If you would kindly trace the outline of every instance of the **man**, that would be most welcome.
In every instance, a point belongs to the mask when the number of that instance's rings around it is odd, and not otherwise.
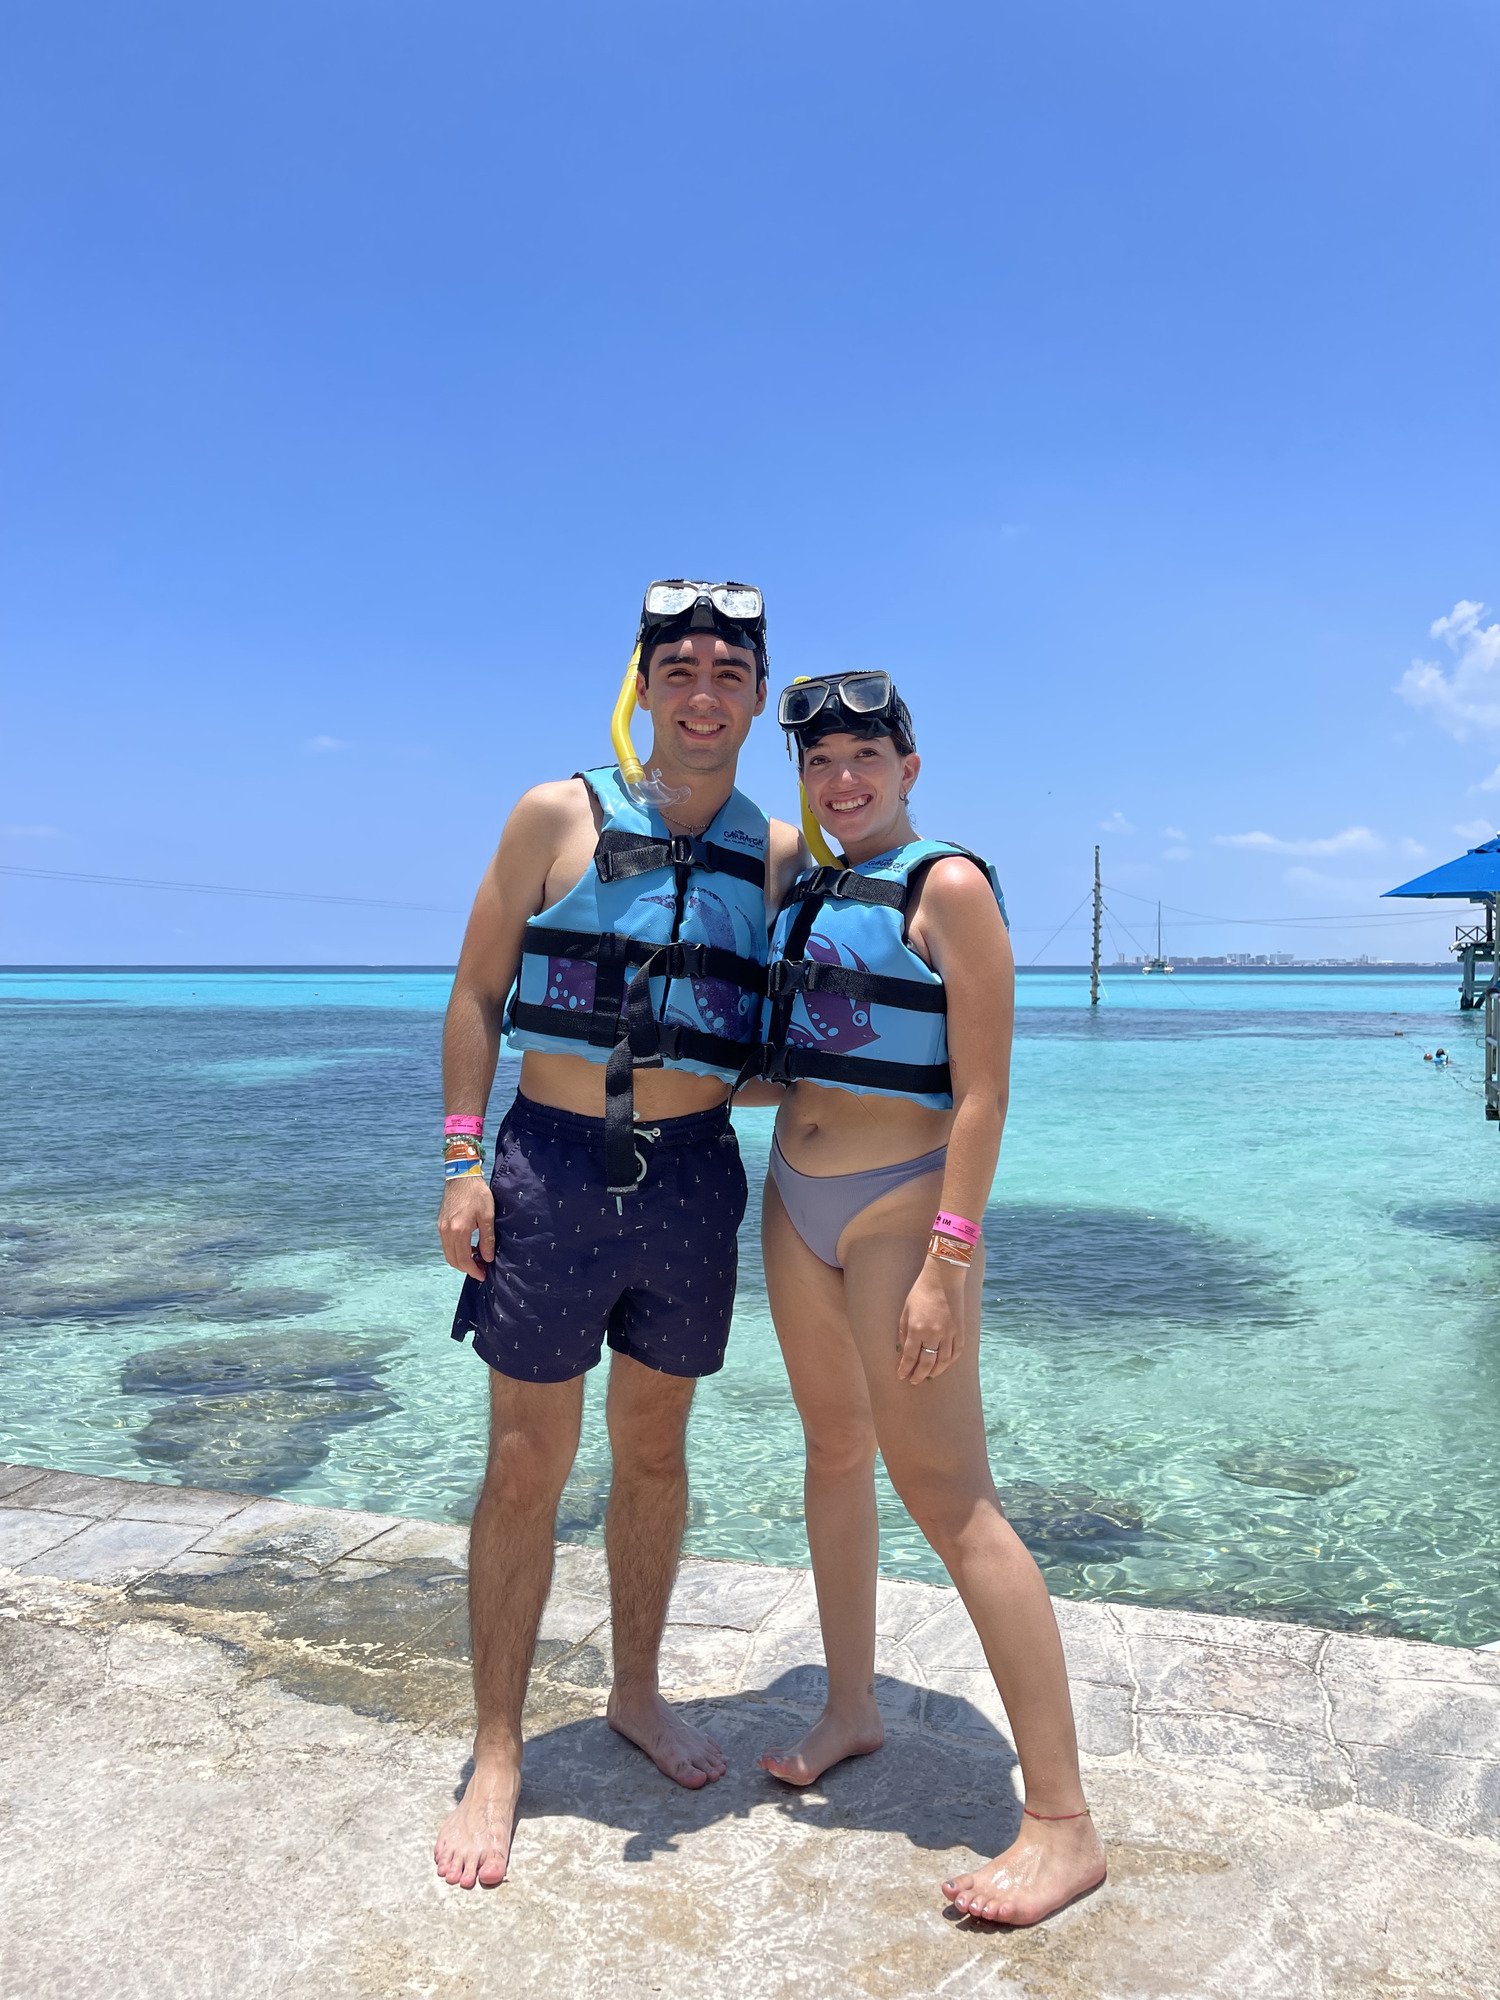
[[[686,1518],[685,1428],[696,1379],[723,1365],[746,1188],[727,1108],[732,1083],[758,1038],[768,922],[803,859],[798,834],[766,817],[733,787],[738,753],[766,698],[765,623],[760,593],[743,586],[674,582],[649,589],[641,623],[636,698],[655,728],[647,780],[610,768],[533,788],[516,805],[472,908],[443,1034],[447,1179],[438,1225],[446,1259],[467,1276],[454,1327],[490,1365],[491,1445],[471,1534],[470,1609],[478,1722],[471,1779],[434,1848],[440,1874],[465,1888],[504,1880],[521,1777],[521,1706],[552,1573],[555,1512],[579,1442],[584,1373],[612,1348],[606,1412],[614,1466],[604,1534],[611,1582],[614,1676],[606,1718],[677,1783],[696,1789],[725,1772],[720,1749],[661,1700],[657,1656]],[[497,1135],[493,1180],[486,1186],[477,1143],[502,1037],[524,1052],[517,1100]]]

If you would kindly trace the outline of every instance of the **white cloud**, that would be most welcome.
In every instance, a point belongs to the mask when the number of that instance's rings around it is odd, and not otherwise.
[[[1133,835],[1136,830],[1133,824],[1128,821],[1120,811],[1116,810],[1108,820],[1100,823],[1100,831],[1125,835]]]
[[[1180,843],[1186,840],[1187,836],[1182,829],[1171,826],[1162,828],[1162,837]]]
[[[59,837],[59,829],[49,825],[7,825],[0,828],[0,836],[16,839],[42,839]]]
[[[1462,838],[1472,847],[1496,837],[1496,829],[1491,819],[1477,818],[1469,822],[1455,824],[1452,829],[1455,834]]]
[[[1385,851],[1385,842],[1367,827],[1353,826],[1331,836],[1320,838],[1286,840],[1261,831],[1214,836],[1214,843],[1262,852],[1313,857],[1330,857],[1347,853],[1377,853]]]
[[[1179,862],[1191,858],[1191,850],[1187,847],[1179,844],[1168,848],[1163,852],[1162,859],[1166,861]]]
[[[305,752],[316,754],[334,752],[349,747],[345,740],[326,735],[321,735],[304,741],[301,747]]]
[[[1450,614],[1433,622],[1430,636],[1442,639],[1457,660],[1449,674],[1436,662],[1415,658],[1396,689],[1409,706],[1430,711],[1435,721],[1460,741],[1479,731],[1500,731],[1500,623],[1481,624],[1483,604],[1462,599]]]
[[[1288,887],[1314,900],[1333,903],[1335,910],[1364,907],[1377,902],[1382,893],[1391,886],[1387,880],[1365,881],[1343,879],[1303,866],[1294,866],[1283,872],[1282,881]]]

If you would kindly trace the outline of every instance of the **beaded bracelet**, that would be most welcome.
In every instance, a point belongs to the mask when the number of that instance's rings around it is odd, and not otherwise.
[[[482,1141],[484,1121],[482,1116],[467,1114],[445,1116],[444,1127],[444,1179],[471,1177],[483,1174],[484,1152]]]

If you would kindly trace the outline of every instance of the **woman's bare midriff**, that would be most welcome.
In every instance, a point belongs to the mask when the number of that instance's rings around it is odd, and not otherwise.
[[[946,1145],[954,1117],[951,1111],[932,1110],[903,1099],[858,1094],[834,1087],[803,1082],[790,1085],[778,1114],[775,1134],[784,1157],[795,1170],[817,1176],[832,1176],[896,1164]]]
[[[527,1050],[523,1056],[519,1091],[534,1102],[601,1120],[605,1114],[605,1064],[570,1055]],[[678,1070],[636,1070],[634,1074],[634,1109],[637,1122],[686,1116],[714,1108],[724,1102],[729,1092],[723,1080]]]

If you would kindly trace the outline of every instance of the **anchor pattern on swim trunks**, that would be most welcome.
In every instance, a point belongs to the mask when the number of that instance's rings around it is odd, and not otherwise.
[[[831,1047],[841,1052],[859,1048],[881,1038],[873,1025],[869,1006],[840,995],[816,992],[802,994],[787,1031],[787,1041],[802,1047]],[[814,931],[808,938],[805,955],[816,963],[843,966],[849,970],[867,972],[871,969],[853,950],[839,946],[824,935]],[[805,1011],[807,1026],[801,1019]]]
[[[500,1127],[490,1185],[495,1199],[496,1251],[483,1283],[466,1277],[453,1323],[455,1340],[472,1333],[476,1354],[512,1380],[565,1381],[597,1364],[605,1347],[661,1372],[697,1377],[722,1367],[735,1294],[738,1236],[748,1192],[735,1134],[722,1111],[639,1128],[647,1173],[633,1195],[621,1201],[607,1191],[601,1138],[587,1145],[574,1136],[579,1125],[595,1124],[518,1099]]]

